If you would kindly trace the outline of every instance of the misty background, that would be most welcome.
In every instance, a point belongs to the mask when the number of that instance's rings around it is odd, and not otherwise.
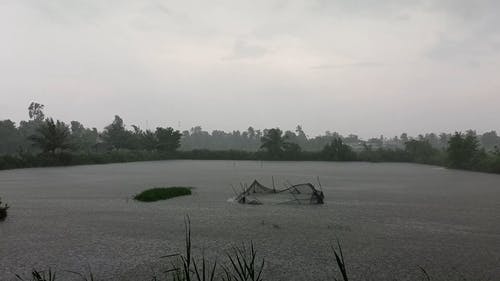
[[[69,1],[1,0],[0,5],[0,120],[11,119],[17,123],[27,119],[26,108],[32,100],[46,104],[45,114],[64,121],[79,120],[87,127],[105,128],[117,113],[129,124],[135,124],[144,129],[170,126],[181,131],[200,126],[205,130],[243,131],[250,126],[257,128],[278,127],[293,130],[300,123],[311,138],[327,131],[358,135],[366,139],[381,136],[400,136],[403,131],[414,136],[428,132],[450,132],[474,129],[481,133],[499,129],[499,105],[500,20],[497,16],[500,2],[492,0],[472,1],[459,0],[425,1],[416,0],[344,1],[172,1],[79,0]]]

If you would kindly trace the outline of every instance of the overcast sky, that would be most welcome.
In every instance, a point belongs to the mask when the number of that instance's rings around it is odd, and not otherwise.
[[[0,0],[0,119],[25,120],[30,100],[46,104],[46,114],[65,121],[78,120],[87,126],[102,129],[118,113],[128,125],[136,124],[144,128],[169,125],[184,130],[199,124],[205,129],[242,130],[248,127],[293,129],[299,123],[311,137],[327,130],[370,136],[408,134],[475,129],[481,132],[500,128],[500,0],[364,0],[254,0],[250,1],[74,0]]]

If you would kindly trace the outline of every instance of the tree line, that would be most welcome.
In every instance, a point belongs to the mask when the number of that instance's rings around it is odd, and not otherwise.
[[[0,121],[0,163],[0,169],[21,167],[103,163],[167,159],[233,159],[262,160],[312,160],[335,161],[370,161],[413,162],[448,166],[453,168],[493,172],[500,172],[500,137],[493,131],[478,135],[472,129],[464,133],[447,134],[443,133],[438,135],[433,133],[411,137],[405,134],[391,138],[380,137],[363,140],[352,134],[345,137],[337,133],[326,132],[325,134],[311,138],[306,135],[301,126],[297,126],[295,131],[283,131],[278,128],[256,130],[250,127],[245,131],[227,132],[216,130],[211,133],[203,131],[201,127],[195,127],[188,131],[181,132],[170,127],[158,127],[154,130],[144,130],[134,125],[127,129],[121,117],[115,116],[113,121],[100,132],[95,128],[87,128],[77,121],[72,121],[68,124],[45,116],[44,105],[33,102],[28,108],[29,121],[20,121],[19,127],[10,120]]]

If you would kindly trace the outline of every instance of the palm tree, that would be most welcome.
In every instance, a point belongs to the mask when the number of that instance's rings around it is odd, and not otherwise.
[[[68,126],[64,123],[58,120],[56,122],[51,118],[47,118],[37,129],[37,134],[30,137],[30,138],[34,143],[37,146],[44,152],[49,152],[55,154],[57,150],[62,150],[67,149],[71,147],[70,142],[70,131]]]

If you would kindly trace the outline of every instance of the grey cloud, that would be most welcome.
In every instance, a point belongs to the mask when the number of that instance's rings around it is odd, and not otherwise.
[[[465,9],[457,5],[449,5],[448,14],[451,18],[455,20],[450,23],[452,27],[440,34],[438,42],[427,52],[427,56],[434,60],[441,61],[465,63],[469,64],[473,63],[475,64],[488,61],[493,57],[500,58],[500,20],[495,12],[500,10],[500,4],[491,4],[494,9],[476,8]],[[471,4],[463,4],[467,7]]]
[[[351,16],[353,15],[391,18],[396,17],[401,17],[401,13],[413,9],[418,9],[422,8],[425,2],[424,0],[347,0],[317,0],[313,1],[310,1],[309,8],[317,12],[325,13],[337,16]]]
[[[237,39],[234,44],[231,55],[227,57],[223,58],[224,59],[232,60],[239,59],[259,58],[265,55],[269,52],[269,50],[262,46],[256,44],[252,44],[242,39]]]
[[[494,0],[473,0],[475,1],[467,0],[442,0],[438,1],[431,1],[426,5],[428,9],[442,12],[465,21],[480,21],[485,18],[497,18],[498,11],[500,10],[500,1]]]
[[[442,36],[436,45],[427,52],[427,57],[436,61],[451,62],[455,62],[460,64],[464,63],[471,66],[477,66],[488,61],[490,61],[492,56],[494,57],[500,55],[498,47],[498,42],[494,42],[487,38],[479,38],[469,35],[465,38],[457,39],[450,38],[443,34]]]
[[[385,65],[385,64],[377,62],[356,62],[354,63],[333,64],[323,64],[312,66],[311,69],[316,70],[321,70],[336,69],[343,68],[358,67],[365,68],[380,67]]]
[[[216,129],[240,129],[252,124],[258,127],[269,126],[269,122],[291,125],[302,123],[313,135],[326,129],[365,132],[390,128],[396,133],[406,130],[410,132],[421,126],[422,108],[434,107],[426,113],[430,130],[445,131],[460,124],[457,118],[441,118],[453,115],[456,107],[467,106],[473,101],[484,112],[492,112],[481,123],[471,127],[491,129],[498,125],[497,107],[499,96],[492,96],[500,87],[495,70],[500,62],[500,17],[496,16],[500,8],[500,0],[250,0],[245,1],[227,0],[216,1],[134,0],[0,0],[0,32],[2,39],[0,46],[0,98],[8,102],[6,106],[0,105],[0,118],[11,118],[17,121],[25,118],[25,106],[33,99],[46,104],[50,115],[66,120],[77,119],[102,129],[117,112],[130,124],[149,121],[156,124],[179,120],[190,126],[201,125]],[[263,99],[270,99],[265,104],[265,113],[255,117],[255,107],[263,107]],[[291,108],[315,113],[297,116]],[[393,110],[397,111],[401,123],[393,124]],[[471,72],[468,68],[489,63],[491,68],[477,67]],[[332,124],[333,120],[350,120]]]
[[[453,63],[465,64],[470,66],[482,64],[491,60],[492,57],[500,57],[500,17],[498,17],[498,11],[500,11],[500,1],[494,0],[478,0],[474,1],[464,0],[443,0],[430,2],[427,6],[427,9],[445,18],[448,27],[442,31],[436,44],[427,51],[426,56],[432,60]]]
[[[21,2],[26,8],[36,10],[41,16],[46,18],[53,23],[66,25],[84,23],[94,23],[107,15],[110,12],[114,9],[105,9],[99,2],[94,0],[84,1],[66,1],[62,0],[44,1],[39,1],[25,0]],[[115,12],[119,5],[119,1],[110,1],[109,4],[115,7]]]

